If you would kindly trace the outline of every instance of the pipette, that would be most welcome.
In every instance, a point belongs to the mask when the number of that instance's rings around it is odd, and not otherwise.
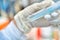
[[[59,9],[60,9],[60,1],[55,3],[54,4],[47,8],[42,10],[41,12],[41,10],[27,17],[27,19],[31,22],[36,20],[42,17],[47,14],[50,14],[55,11]]]

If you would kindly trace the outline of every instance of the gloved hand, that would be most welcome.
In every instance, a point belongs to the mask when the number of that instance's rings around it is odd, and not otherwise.
[[[47,26],[45,24],[47,24],[48,25],[49,23],[45,19],[39,19],[33,22],[29,22],[29,20],[27,20],[27,17],[35,13],[40,10],[46,8],[51,5],[51,1],[48,1],[47,0],[40,3],[35,3],[35,4],[31,5],[24,9],[24,10],[20,11],[14,18],[16,22],[17,27],[18,28],[23,31],[24,33],[27,33],[28,40],[32,40],[33,37],[32,37],[34,34],[30,34],[33,33],[33,31],[30,31],[32,27],[39,27],[39,26],[42,26],[42,24],[44,24],[44,26]],[[35,30],[35,28],[31,30]],[[32,36],[29,36],[29,35],[32,35]],[[45,22],[45,23],[42,23]],[[43,22],[42,21],[43,21]]]
[[[1,30],[1,31],[8,40],[26,40],[25,38],[25,34],[23,34],[26,33],[26,35],[28,38],[27,40],[31,39],[29,38],[31,37],[33,38],[33,33],[32,36],[31,36],[29,36],[31,28],[34,27],[42,26],[38,24],[41,24],[40,21],[41,23],[40,19],[33,22],[29,22],[29,20],[27,20],[27,17],[32,14],[33,14],[42,9],[46,8],[51,5],[51,1],[44,1],[40,3],[36,3],[28,7],[21,11],[17,14],[16,15],[14,18],[14,19],[16,23],[16,27],[13,23],[12,21],[8,26],[6,26],[8,27],[3,30]],[[43,22],[44,22],[44,21],[43,20]],[[37,23],[37,24],[36,25],[36,23]],[[33,32],[33,31],[32,30],[32,32]],[[23,38],[24,38],[25,39],[23,39]],[[22,32],[23,32],[23,33],[22,33]]]
[[[18,14],[14,17],[17,27],[19,30],[22,30],[25,33],[29,32],[30,29],[33,27],[37,27],[40,26],[41,23],[40,23],[41,22],[40,19],[36,21],[30,23],[30,22],[28,22],[27,18],[30,15],[34,14],[36,12],[40,10],[46,8],[51,5],[51,1],[48,1],[48,0],[44,1],[40,3],[35,3],[35,4],[29,6],[23,10],[19,12],[18,12]],[[44,23],[44,20],[43,20]],[[40,22],[38,23],[38,22]],[[37,24],[36,24],[37,23]],[[47,23],[48,24],[48,23]]]

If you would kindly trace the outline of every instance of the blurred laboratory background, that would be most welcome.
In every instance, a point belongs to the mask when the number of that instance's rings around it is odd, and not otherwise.
[[[39,3],[45,0],[0,0],[0,30],[2,30],[13,20],[15,15],[22,10],[31,5],[35,3]],[[4,35],[0,32],[0,40],[8,40]],[[51,0],[55,2],[60,1],[60,0]],[[58,39],[59,38],[55,36],[57,39],[56,40],[58,40]],[[47,39],[45,39],[45,40],[49,40]],[[57,33],[56,32],[56,34],[57,34]],[[3,37],[2,38],[2,36],[3,36]],[[14,38],[14,40],[15,40],[15,39]],[[17,40],[18,40],[18,39],[17,38]],[[44,40],[44,39],[43,39],[43,40]]]

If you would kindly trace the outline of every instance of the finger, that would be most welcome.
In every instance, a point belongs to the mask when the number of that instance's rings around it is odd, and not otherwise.
[[[27,16],[31,15],[31,14],[36,12],[41,9],[48,7],[50,4],[51,6],[51,2],[45,1],[44,1],[40,3],[31,4],[33,5],[29,6],[23,10],[18,13],[18,15],[22,16],[20,14],[24,15]],[[25,14],[26,14],[27,15],[25,15]]]

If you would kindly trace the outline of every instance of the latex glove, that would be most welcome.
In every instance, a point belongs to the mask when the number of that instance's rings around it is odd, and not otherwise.
[[[34,27],[34,24],[37,27],[39,24],[36,25],[35,24],[39,22],[40,23],[41,22],[40,19],[35,22],[29,23],[28,20],[26,19],[30,15],[42,9],[46,8],[51,5],[51,1],[48,1],[49,0],[44,1],[40,3],[35,3],[35,4],[31,5],[24,9],[25,9],[19,12],[18,13],[14,18],[16,22],[17,27],[19,30],[22,30],[25,33],[29,32],[30,28]],[[44,20],[43,21],[44,22]],[[40,22],[39,21],[40,21]],[[47,24],[48,24],[48,23]]]

